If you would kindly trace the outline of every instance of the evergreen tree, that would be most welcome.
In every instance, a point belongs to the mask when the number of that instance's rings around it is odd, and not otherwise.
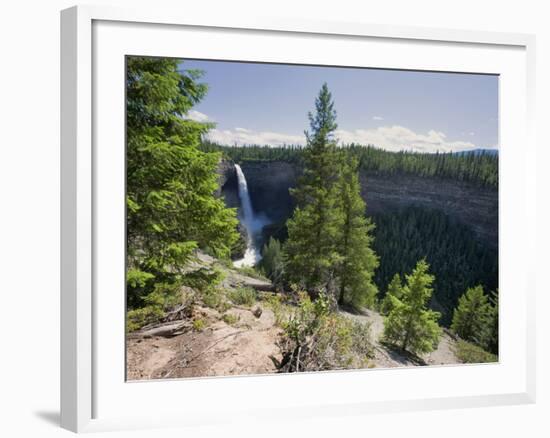
[[[224,201],[214,195],[218,186],[216,169],[220,158],[220,153],[205,153],[199,149],[201,137],[212,125],[189,120],[186,116],[191,108],[203,98],[207,91],[206,84],[198,83],[201,73],[193,70],[179,71],[179,60],[163,58],[129,57],[127,63],[126,89],[127,96],[127,286],[129,307],[139,307],[158,282],[177,284],[183,277],[183,268],[197,248],[207,248],[218,256],[227,257],[237,237],[235,210],[225,208]]]
[[[280,241],[270,236],[268,243],[263,246],[262,253],[262,258],[260,262],[260,266],[263,270],[266,276],[277,286],[283,285],[282,284],[284,273],[284,262]]]
[[[288,237],[284,249],[289,280],[299,284],[310,291],[325,289],[330,292],[334,291],[334,274],[339,261],[338,246],[343,219],[339,203],[337,186],[338,178],[338,156],[333,134],[337,127],[335,110],[331,94],[324,83],[316,100],[316,114],[309,113],[311,133],[306,132],[307,145],[303,153],[304,172],[298,183],[298,188],[291,190],[297,204],[292,217],[287,221]]]
[[[401,300],[403,292],[403,287],[400,275],[396,273],[389,284],[387,290],[386,294],[382,302],[381,307],[381,314],[388,315],[397,305],[396,300]]]
[[[488,336],[485,345],[486,349],[492,353],[498,355],[499,347],[499,300],[498,291],[491,293],[490,298],[491,305],[491,309],[489,317],[488,332]]]
[[[348,155],[348,159],[342,166],[340,186],[340,199],[343,216],[343,221],[340,240],[339,251],[342,260],[338,272],[339,293],[338,304],[349,303],[358,308],[363,306],[372,307],[375,303],[377,288],[373,280],[374,272],[378,265],[378,259],[371,247],[373,239],[371,233],[374,227],[370,219],[365,216],[366,205],[361,197],[359,179],[357,167],[358,163],[357,159]]]
[[[485,346],[490,335],[489,333],[491,320],[492,307],[487,296],[484,293],[482,286],[476,286],[467,290],[460,298],[457,307],[454,312],[451,328],[458,336],[467,341],[473,342],[483,347]]]
[[[417,354],[426,353],[432,351],[437,347],[441,334],[441,329],[437,322],[441,314],[428,309],[426,305],[433,292],[431,285],[435,278],[428,273],[429,266],[425,260],[420,260],[410,275],[406,275],[406,284],[402,289],[401,298],[394,298],[395,306],[386,317],[384,327],[384,337],[386,341],[396,345],[402,349]]]

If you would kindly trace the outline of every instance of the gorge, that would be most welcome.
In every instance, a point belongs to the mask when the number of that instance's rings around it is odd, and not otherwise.
[[[476,283],[481,283],[489,290],[496,290],[498,286],[498,189],[449,178],[429,177],[410,174],[383,175],[360,169],[361,194],[367,205],[366,215],[372,217],[376,225],[375,234],[375,248],[381,259],[376,275],[380,296],[384,294],[388,283],[396,270],[408,270],[416,258],[427,257],[436,276],[435,291],[431,304],[432,308],[441,312],[443,325],[449,324],[453,309],[461,293]],[[287,238],[285,223],[292,213],[294,205],[289,189],[295,186],[302,171],[299,163],[280,160],[244,160],[235,165],[231,160],[225,160],[219,165],[221,192],[227,205],[238,209],[241,222],[256,238],[257,249],[271,236],[283,241]],[[239,195],[241,187],[237,168],[246,175],[248,196],[256,214],[262,217],[261,222],[256,219],[252,228],[241,218],[246,217],[247,205],[241,202]]]

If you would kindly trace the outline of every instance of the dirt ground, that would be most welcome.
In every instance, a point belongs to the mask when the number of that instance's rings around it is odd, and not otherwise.
[[[128,380],[239,375],[273,373],[277,371],[275,363],[281,359],[279,349],[276,344],[281,329],[276,327],[273,313],[270,309],[258,305],[249,310],[242,308],[234,308],[226,312],[235,316],[238,320],[235,324],[231,325],[219,319],[220,315],[214,309],[200,308],[207,325],[202,331],[191,329],[182,334],[169,338],[157,336],[144,338],[139,337],[128,340],[127,349],[128,366],[127,371]],[[258,307],[263,310],[259,319],[251,312]]]

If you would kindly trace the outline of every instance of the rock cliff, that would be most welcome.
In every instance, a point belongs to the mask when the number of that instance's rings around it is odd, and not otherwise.
[[[413,205],[441,210],[447,214],[470,227],[486,243],[494,247],[498,245],[498,190],[483,188],[467,183],[458,181],[407,175],[384,176],[366,173],[362,170],[360,177],[363,197],[367,204],[367,214],[379,214]],[[301,170],[296,164],[278,161],[245,161],[241,166],[246,177],[253,206],[257,212],[263,212],[275,222],[283,221],[292,213],[293,201],[288,189],[295,186]],[[239,207],[235,170],[231,163],[226,162],[221,165],[222,192],[228,205],[234,207]]]

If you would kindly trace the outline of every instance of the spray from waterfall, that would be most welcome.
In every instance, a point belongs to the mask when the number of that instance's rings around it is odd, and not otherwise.
[[[241,167],[237,164],[235,164],[235,168],[238,181],[238,193],[241,204],[242,222],[245,228],[247,237],[247,247],[243,258],[234,262],[234,265],[238,267],[245,266],[253,266],[260,260],[261,256],[259,249],[257,246],[258,235],[266,221],[260,217],[256,217],[253,210],[246,179]]]

